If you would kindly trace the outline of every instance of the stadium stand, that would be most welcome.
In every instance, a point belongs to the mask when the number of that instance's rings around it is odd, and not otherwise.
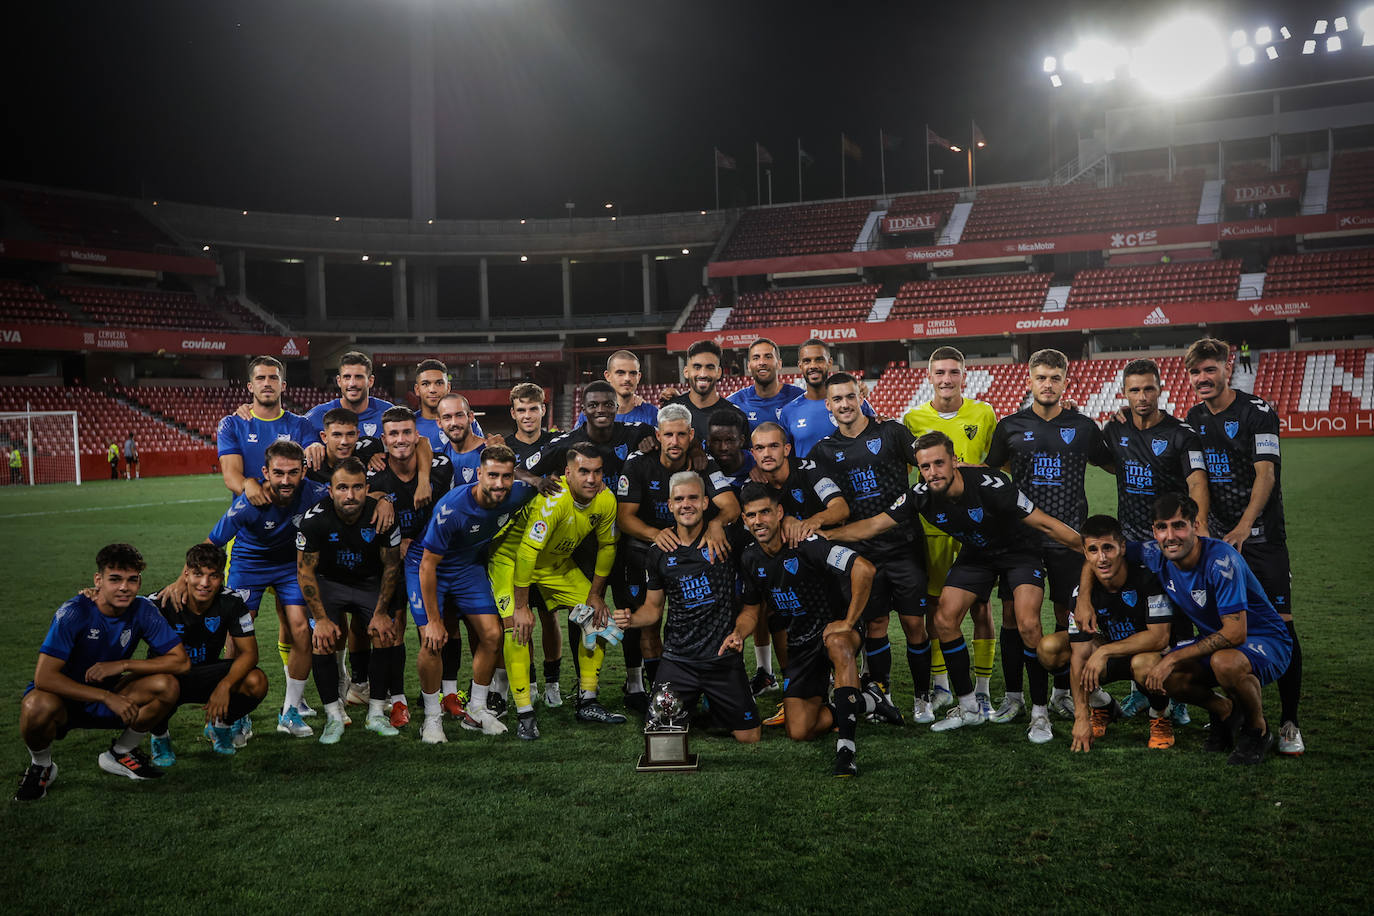
[[[1201,170],[1180,173],[1172,183],[1150,175],[1130,177],[1120,186],[1104,188],[1076,184],[1057,187],[988,188],[979,191],[960,239],[965,242],[1022,237],[1035,237],[1107,230],[1128,225],[1164,226],[1196,222],[1203,182]]]
[[[1335,293],[1374,289],[1374,248],[1356,248],[1276,256],[1270,260],[1264,286],[1267,295],[1295,293]]]
[[[687,318],[682,325],[680,330],[684,332],[701,331],[705,326],[713,311],[722,306],[721,298],[713,293],[708,295],[704,294],[699,297]]]
[[[1267,160],[1253,160],[1231,163],[1226,166],[1225,177],[1227,181],[1260,178],[1277,173],[1302,171],[1304,167],[1300,159],[1290,158],[1284,161],[1277,170],[1270,168]]]
[[[1266,352],[1260,355],[1255,393],[1272,403],[1280,415],[1307,412],[1333,413],[1374,409],[1374,348],[1351,348],[1335,350]]]
[[[170,424],[183,426],[192,432],[210,440],[214,440],[219,420],[248,399],[242,382],[225,386],[129,386],[114,384],[111,388],[117,396],[149,411]]]
[[[198,301],[192,293],[123,288],[64,285],[59,288],[60,293],[79,307],[92,323],[115,326],[155,328],[175,327],[192,330],[239,332],[243,329],[227,322],[209,306]]]
[[[37,286],[12,279],[0,279],[0,320],[30,323],[55,324],[76,324],[75,319],[59,306],[49,301]]]
[[[786,323],[833,322],[865,321],[872,308],[880,286],[873,284],[769,290],[760,292],[741,293],[725,324],[723,329],[733,329],[765,326],[778,323],[784,315]]]
[[[1327,203],[1327,211],[1361,209],[1374,207],[1374,149],[1338,153],[1333,160]]]
[[[52,241],[65,244],[132,250],[179,249],[175,242],[133,209],[128,203],[116,200],[67,196],[51,192],[16,188],[0,191],[0,199],[15,206],[26,221]]]
[[[829,203],[753,209],[743,212],[719,260],[738,260],[851,250],[875,202],[872,198]]]
[[[204,447],[204,443],[191,436],[95,390],[81,387],[31,386],[15,386],[0,389],[0,411],[77,411],[80,447],[83,455],[103,454],[111,441],[123,444],[129,432],[133,432],[140,450],[148,452],[186,450]],[[44,453],[70,452],[70,432],[63,430],[42,431],[35,448]]]
[[[895,198],[886,211],[886,216],[890,218],[928,214],[936,215],[935,226],[941,225],[948,219],[950,212],[959,199],[958,192],[906,195]]]
[[[1049,274],[1022,274],[960,277],[906,282],[900,288],[888,318],[895,320],[934,315],[974,314],[1007,311],[1041,310],[1054,277]]]
[[[1066,305],[1069,309],[1117,306],[1148,303],[1237,298],[1241,261],[1237,259],[1134,266],[1084,270],[1075,275]]]

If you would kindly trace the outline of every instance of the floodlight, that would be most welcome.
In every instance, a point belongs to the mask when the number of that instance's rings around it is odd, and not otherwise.
[[[1326,32],[1328,24],[1327,20],[1323,19],[1319,19],[1315,22],[1313,35],[1322,35]]]
[[[682,255],[688,255],[690,254],[690,250],[686,248],[685,248],[681,250]]]
[[[1272,41],[1273,35],[1272,28],[1265,26],[1257,29],[1255,33],[1255,44],[1260,45],[1267,44]]]
[[[361,257],[362,262],[366,262],[370,260],[370,259],[369,255],[365,254],[364,253]]]
[[[519,260],[523,263],[528,262],[528,256],[524,255],[521,255]]]
[[[1056,74],[1050,76],[1050,80],[1053,87],[1058,88],[1062,86],[1063,82],[1061,78]]]
[[[1356,16],[1356,22],[1361,31],[1367,34],[1374,32],[1374,6],[1369,6],[1360,11]]]
[[[957,153],[963,151],[963,149],[956,145],[950,145],[949,150]]]
[[[1285,26],[1280,28],[1280,33],[1283,40],[1287,40],[1291,38],[1291,33],[1289,29]]]
[[[1247,33],[1243,30],[1235,30],[1231,35],[1230,41],[1232,49],[1237,49],[1244,47],[1247,42]]]
[[[1314,53],[1316,44],[1315,40],[1309,39],[1304,42],[1302,50],[1302,54],[1306,55],[1310,55]]]
[[[1255,48],[1247,46],[1239,50],[1237,57],[1238,63],[1243,66],[1253,64],[1256,59]]]
[[[1186,14],[1158,26],[1146,36],[1142,45],[1133,50],[1131,73],[1148,91],[1161,96],[1176,96],[1201,87],[1226,65],[1226,41],[1216,24],[1201,15]]]
[[[1269,60],[1276,60],[1278,56],[1278,53],[1275,47],[1271,45],[1272,46],[1267,47],[1265,53]]]
[[[1116,71],[1127,63],[1128,56],[1124,48],[1098,38],[1090,38],[1080,41],[1078,47],[1064,55],[1064,67],[1067,71],[1078,73],[1086,84],[1098,81],[1110,81],[1115,77]]]
[[[1338,35],[1332,35],[1327,38],[1326,43],[1326,48],[1327,52],[1335,52],[1340,50],[1342,45],[1341,40]]]
[[[1053,74],[1057,68],[1057,59],[1051,55],[1044,58],[1042,67],[1043,71],[1048,74]]]
[[[1336,18],[1334,21],[1334,25],[1336,32],[1345,32],[1348,28],[1348,22],[1347,17],[1342,16]]]

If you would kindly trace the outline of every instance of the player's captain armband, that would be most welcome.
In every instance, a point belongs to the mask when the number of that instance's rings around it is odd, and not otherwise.
[[[1278,456],[1280,453],[1279,438],[1278,434],[1270,433],[1257,434],[1254,438],[1254,450],[1256,455],[1265,455]]]
[[[540,519],[535,521],[529,530],[528,535],[529,540],[535,543],[543,544],[546,538],[548,531],[548,525],[544,520]]]
[[[1168,599],[1164,594],[1149,595],[1148,602],[1148,622],[1159,622],[1172,619],[1173,611]]]
[[[824,477],[815,483],[814,488],[815,492],[823,503],[832,497],[841,495],[841,492],[836,484],[828,477]]]
[[[306,549],[307,543],[304,533],[298,532],[296,538],[296,550],[303,551]]]
[[[834,545],[830,549],[827,555],[826,563],[833,568],[842,571],[846,571],[852,563],[855,555],[854,551],[841,545]]]
[[[619,479],[616,490],[616,495],[623,497],[628,495],[630,484],[628,476],[622,474]]]
[[[1202,451],[1194,451],[1190,450],[1188,453],[1188,462],[1191,470],[1206,470],[1206,466],[1204,457]]]
[[[1023,492],[1017,490],[1016,506],[1028,515],[1035,510],[1035,506]]]

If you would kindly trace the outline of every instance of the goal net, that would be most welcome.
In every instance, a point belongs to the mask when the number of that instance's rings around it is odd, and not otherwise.
[[[13,486],[68,482],[81,484],[78,417],[76,411],[0,411],[0,485]]]

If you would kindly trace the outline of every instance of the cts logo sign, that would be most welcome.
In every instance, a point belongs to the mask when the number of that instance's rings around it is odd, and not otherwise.
[[[1110,247],[1115,248],[1128,248],[1154,245],[1158,240],[1158,230],[1142,230],[1128,233],[1113,233],[1110,238]]]

